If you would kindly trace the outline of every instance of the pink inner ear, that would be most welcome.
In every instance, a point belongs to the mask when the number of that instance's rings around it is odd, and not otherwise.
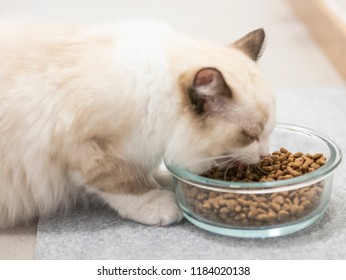
[[[211,84],[213,81],[217,76],[218,75],[220,75],[217,70],[208,68],[204,69],[203,69],[198,72],[195,77],[194,84],[196,86],[205,86]]]

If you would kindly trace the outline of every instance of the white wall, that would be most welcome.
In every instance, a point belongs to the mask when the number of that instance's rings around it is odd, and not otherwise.
[[[61,0],[54,1],[46,0],[0,0],[0,16],[18,19],[38,19],[44,21],[60,21],[94,23],[109,23],[131,18],[146,17],[154,18],[165,21],[179,29],[194,36],[200,37],[224,44],[230,43],[239,37],[252,30],[261,27],[265,28],[267,35],[267,46],[263,56],[259,62],[275,89],[308,86],[318,86],[341,85],[345,83],[340,77],[322,52],[310,37],[306,29],[294,16],[284,0],[173,0],[168,1],[152,0]]]

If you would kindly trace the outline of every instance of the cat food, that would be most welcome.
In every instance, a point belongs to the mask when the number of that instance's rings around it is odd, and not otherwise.
[[[191,186],[184,188],[185,199],[192,210],[196,213],[209,220],[239,226],[266,226],[286,222],[300,218],[312,212],[319,205],[321,196],[323,191],[323,181],[306,187],[282,192],[276,192],[261,194],[241,194],[222,192],[215,192]],[[252,182],[266,182],[270,181],[290,179],[313,171],[325,164],[326,159],[321,153],[313,154],[304,154],[300,152],[292,153],[283,148],[278,151],[274,152],[269,156],[264,158],[256,165],[244,166],[237,164],[223,164],[216,166],[200,175],[213,179],[229,181]]]

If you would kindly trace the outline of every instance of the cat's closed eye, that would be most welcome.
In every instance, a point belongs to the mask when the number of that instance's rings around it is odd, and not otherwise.
[[[248,145],[256,141],[258,142],[259,140],[259,135],[255,134],[252,134],[252,133],[248,131],[243,129],[241,132],[241,136],[242,142],[244,145]]]

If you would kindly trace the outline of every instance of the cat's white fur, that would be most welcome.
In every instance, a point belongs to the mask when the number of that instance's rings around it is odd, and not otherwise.
[[[36,217],[49,215],[57,211],[67,210],[76,203],[81,190],[95,193],[123,216],[147,224],[166,225],[181,219],[182,215],[176,203],[173,193],[160,188],[150,175],[164,156],[170,161],[186,164],[189,160],[229,153],[238,154],[250,161],[256,161],[259,155],[266,152],[266,142],[274,124],[274,106],[273,97],[257,68],[256,63],[240,50],[234,47],[227,47],[192,39],[175,31],[163,24],[150,21],[124,23],[113,26],[95,27],[0,23],[0,229],[27,222]],[[209,116],[200,117],[193,110],[185,96],[185,89],[192,86],[196,71],[207,67],[217,68],[231,87],[234,100],[226,108],[223,102],[211,102]],[[244,130],[259,139],[243,146],[237,135]],[[217,111],[221,117],[217,121]]]

